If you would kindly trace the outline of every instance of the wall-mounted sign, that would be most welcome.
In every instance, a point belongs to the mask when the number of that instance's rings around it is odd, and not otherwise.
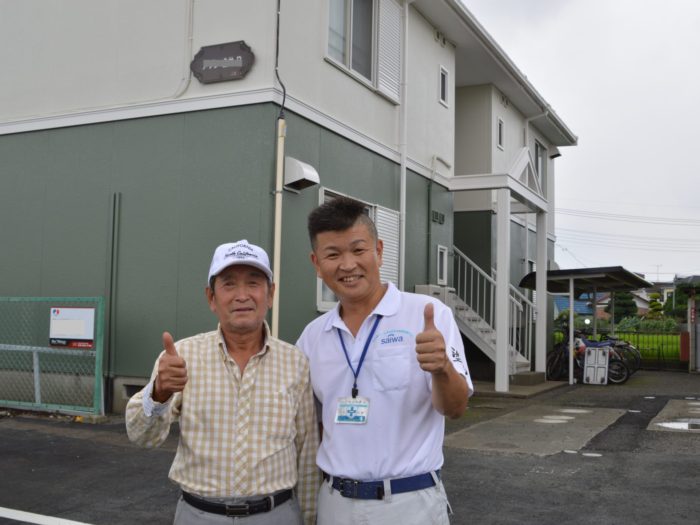
[[[203,84],[240,79],[244,78],[254,63],[255,57],[250,47],[243,41],[237,41],[228,43],[202,47],[196,55],[190,65],[191,72]]]
[[[50,310],[50,345],[53,346],[73,348],[90,349],[94,348],[94,330],[95,308],[74,308],[52,307]]]

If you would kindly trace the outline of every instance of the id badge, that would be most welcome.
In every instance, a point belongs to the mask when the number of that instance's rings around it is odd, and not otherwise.
[[[362,397],[342,397],[344,398],[339,398],[336,412],[335,423],[340,424],[366,424],[368,415],[369,405],[369,399]]]

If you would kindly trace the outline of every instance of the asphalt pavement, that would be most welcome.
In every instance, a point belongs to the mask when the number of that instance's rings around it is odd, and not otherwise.
[[[446,422],[444,482],[454,512],[452,524],[684,524],[700,524],[700,375],[675,372],[639,371],[624,385],[593,386],[550,383],[543,387],[518,387],[510,397],[494,393],[491,385],[479,384],[467,412],[460,420]],[[66,416],[0,411],[0,524],[17,524],[25,521],[4,517],[20,511],[96,525],[121,524],[171,524],[179,490],[166,479],[178,438],[174,433],[159,450],[140,449],[127,441],[122,417],[112,416],[91,424]]]

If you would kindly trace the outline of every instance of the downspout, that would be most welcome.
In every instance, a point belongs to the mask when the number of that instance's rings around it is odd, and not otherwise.
[[[403,6],[403,24],[401,70],[401,97],[399,109],[399,116],[400,138],[399,142],[400,162],[400,179],[399,212],[400,219],[399,226],[399,289],[405,290],[405,268],[406,246],[406,217],[407,211],[406,204],[407,182],[407,129],[408,125],[407,120],[407,67],[409,15],[409,6],[415,0],[406,0]]]
[[[282,204],[285,144],[286,130],[286,123],[284,113],[284,109],[286,98],[286,89],[279,75],[278,67],[279,49],[280,14],[280,4],[281,0],[277,0],[277,21],[276,36],[275,69],[276,77],[283,91],[282,102],[277,122],[276,172],[275,193],[274,242],[273,274],[276,284],[276,288],[273,298],[271,335],[275,338],[279,337],[279,302],[281,283],[281,277],[280,273],[281,263]]]
[[[529,155],[529,132],[530,122],[533,120],[545,117],[549,114],[549,109],[546,109],[543,113],[537,114],[526,118],[524,122],[524,146],[528,151]],[[525,225],[525,257],[523,275],[527,274],[529,270],[527,266],[527,261],[529,254],[529,228],[530,220],[529,222],[530,213],[524,213]]]

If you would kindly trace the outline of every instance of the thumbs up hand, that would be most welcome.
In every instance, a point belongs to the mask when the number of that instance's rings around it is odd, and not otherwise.
[[[449,363],[446,352],[446,347],[444,339],[441,333],[436,327],[434,321],[434,307],[432,303],[428,303],[425,307],[424,314],[424,326],[423,331],[416,335],[416,350],[418,363],[422,369],[433,374],[443,374],[447,373]]]
[[[159,358],[158,367],[158,371],[152,395],[153,399],[160,403],[164,403],[170,398],[172,394],[183,390],[188,380],[185,360],[179,356],[176,350],[173,339],[170,333],[164,332],[162,337],[164,352]]]

